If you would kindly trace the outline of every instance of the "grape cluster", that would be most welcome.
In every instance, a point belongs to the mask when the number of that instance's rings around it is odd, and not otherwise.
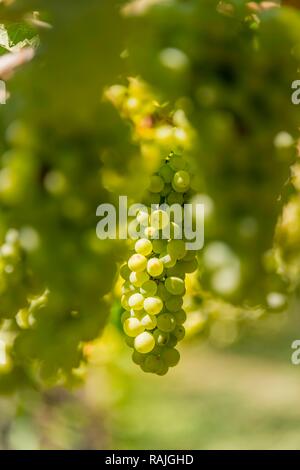
[[[185,282],[185,274],[193,272],[197,269],[195,251],[186,251],[186,244],[183,237],[178,237],[180,227],[172,218],[171,211],[162,210],[163,204],[172,205],[176,203],[182,207],[190,193],[190,175],[186,168],[186,163],[181,156],[171,154],[163,163],[156,174],[151,177],[149,191],[146,196],[147,206],[156,207],[150,214],[145,210],[140,210],[137,215],[137,221],[143,234],[135,243],[134,250],[127,263],[121,267],[120,274],[125,281],[122,291],[121,303],[124,310],[121,319],[126,337],[127,344],[134,349],[132,356],[133,361],[140,366],[143,371],[164,375],[168,372],[169,367],[175,366],[181,357],[175,345],[185,337],[185,329],[183,325],[186,319],[186,314],[183,308],[183,297],[186,291]],[[170,238],[164,239],[163,232],[167,227]]]

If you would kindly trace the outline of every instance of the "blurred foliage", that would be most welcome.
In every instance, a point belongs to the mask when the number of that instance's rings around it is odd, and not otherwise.
[[[0,114],[0,241],[1,245],[0,262],[0,388],[5,394],[29,384],[37,387],[78,383],[84,375],[84,364],[89,357],[87,343],[98,337],[107,321],[113,303],[118,295],[117,264],[125,258],[129,246],[121,241],[101,241],[96,238],[96,207],[103,202],[116,202],[120,193],[139,203],[149,176],[159,160],[171,150],[184,150],[195,176],[196,201],[204,202],[206,209],[206,246],[199,256],[199,273],[189,277],[185,305],[190,314],[186,324],[190,335],[207,332],[224,344],[235,341],[240,327],[270,312],[286,309],[287,299],[293,295],[299,282],[299,169],[295,162],[299,123],[298,110],[291,102],[291,84],[299,74],[300,48],[300,11],[259,2],[200,0],[136,0],[130,3],[113,0],[105,1],[53,0],[20,2],[1,2],[0,60],[29,46],[35,48],[35,58],[17,71],[7,83],[10,98]]]

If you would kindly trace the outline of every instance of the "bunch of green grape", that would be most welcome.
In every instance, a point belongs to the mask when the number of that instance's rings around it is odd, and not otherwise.
[[[151,206],[151,212],[142,208],[137,214],[136,221],[140,229],[141,235],[136,241],[128,262],[121,267],[121,275],[125,281],[121,300],[122,306],[125,310],[121,319],[126,337],[127,344],[134,349],[132,356],[133,361],[140,366],[143,371],[164,375],[168,372],[169,367],[175,366],[181,357],[175,345],[185,337],[185,329],[183,325],[186,319],[186,314],[183,308],[183,297],[186,291],[185,282],[186,273],[191,273],[197,269],[197,262],[195,252],[186,250],[186,244],[178,223],[172,220],[171,211],[161,209],[174,204],[180,205],[182,218],[184,202],[188,199],[191,178],[183,158],[172,153],[162,164],[157,172],[151,178],[149,191],[145,198],[147,202],[146,209]],[[168,234],[166,239],[164,233]]]

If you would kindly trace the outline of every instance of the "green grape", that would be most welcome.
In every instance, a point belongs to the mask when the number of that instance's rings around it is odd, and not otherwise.
[[[168,344],[169,338],[169,333],[161,331],[162,330],[156,329],[153,333],[153,335],[155,339],[156,344],[159,346],[164,346]]]
[[[168,367],[173,367],[177,365],[180,359],[180,355],[178,351],[176,349],[172,348],[164,348],[162,352],[162,358],[165,363]]]
[[[172,332],[169,337],[169,339],[167,345],[168,347],[173,348],[178,344],[178,341],[176,337]]]
[[[198,267],[198,263],[196,259],[194,259],[190,261],[182,261],[182,263],[180,263],[180,267],[182,267],[183,271],[186,273],[192,273],[196,271]]]
[[[161,260],[157,258],[152,258],[148,261],[147,266],[147,270],[150,276],[153,277],[158,277],[163,273],[164,267],[164,266]]]
[[[186,274],[184,270],[184,267],[181,262],[180,264],[179,261],[175,266],[171,267],[166,270],[166,275],[169,277],[176,277],[180,278],[184,280]]]
[[[161,198],[160,193],[150,192],[149,191],[147,199],[147,203],[149,206],[154,205],[159,205],[160,203]]]
[[[144,360],[145,362],[145,357],[144,355],[140,353],[135,350],[134,350],[132,354],[132,359],[135,364],[139,365],[143,364]]]
[[[185,285],[184,280],[179,277],[171,276],[166,279],[165,284],[166,289],[173,295],[183,295],[185,292]]]
[[[164,361],[162,361],[160,367],[156,373],[157,375],[162,376],[166,375],[167,374],[169,369],[167,365],[166,365]]]
[[[140,321],[137,318],[131,317],[126,320],[125,321],[123,327],[126,334],[130,337],[136,337],[144,331],[144,328]]]
[[[155,254],[159,254],[165,251],[166,249],[167,244],[166,240],[159,239],[157,240],[153,240],[152,243],[153,251]]]
[[[127,263],[125,263],[121,266],[120,270],[120,274],[122,278],[126,281],[130,279],[129,278],[131,272],[129,268]]]
[[[174,330],[176,326],[176,322],[175,318],[172,314],[168,313],[163,313],[159,315],[157,319],[157,327],[162,331],[168,333]]]
[[[175,257],[174,259],[170,254],[165,254],[162,256],[160,256],[160,259],[163,263],[165,268],[170,268],[175,266],[177,261]]]
[[[182,297],[178,296],[173,296],[165,302],[166,307],[168,311],[173,312],[171,313],[176,312],[180,310],[183,304],[183,300]]]
[[[183,196],[182,194],[174,191],[173,191],[169,193],[167,197],[167,202],[171,207],[173,204],[177,204],[182,205],[184,201]]]
[[[145,363],[144,364],[146,369],[153,373],[154,373],[161,369],[162,363],[161,359],[157,356],[153,354],[149,354],[145,359]]]
[[[155,281],[151,280],[147,280],[141,287],[140,290],[141,294],[148,297],[149,296],[155,296],[155,295],[157,291],[157,285]]]
[[[157,320],[155,316],[147,314],[141,318],[141,323],[146,330],[152,330],[156,327],[157,323]]]
[[[163,304],[162,300],[158,297],[149,297],[145,299],[143,305],[144,310],[150,315],[155,315],[159,314],[162,310],[163,308]]]
[[[170,166],[175,172],[180,170],[184,170],[186,166],[186,163],[183,158],[177,155],[173,155],[170,157],[169,164]]]
[[[168,243],[167,247],[167,251],[170,256],[174,259],[181,259],[185,256],[186,252],[185,243],[183,240],[170,240]]]
[[[130,307],[128,303],[129,295],[127,294],[123,294],[121,297],[121,306],[126,310],[130,310]]]
[[[172,182],[174,174],[174,172],[169,164],[163,164],[159,170],[159,174],[163,179],[165,183],[169,184]]]
[[[144,271],[140,271],[142,272],[131,272],[129,279],[132,284],[136,287],[140,287],[146,282],[149,280],[149,275]]]
[[[170,193],[172,191],[172,187],[171,184],[165,184],[163,191],[160,193],[163,198],[167,197]]]
[[[125,343],[126,343],[128,347],[133,348],[134,348],[134,337],[131,337],[126,335],[125,338]]]
[[[131,294],[136,292],[136,288],[129,282],[131,281],[127,281],[123,284],[122,289],[122,294]],[[130,273],[132,273],[131,271]]]
[[[152,251],[152,244],[150,240],[146,238],[144,239],[139,239],[135,244],[135,251],[139,254],[146,256],[150,255]]]
[[[164,211],[159,209],[159,210],[154,211],[151,213],[150,220],[151,226],[158,230],[164,229],[169,223],[169,217],[167,213],[167,212]]]
[[[183,324],[186,320],[186,314],[184,310],[182,309],[179,310],[173,313],[174,316],[178,325],[179,325]]]
[[[136,337],[134,341],[134,346],[135,348],[139,353],[146,354],[150,352],[154,349],[155,345],[155,340],[152,334],[148,332],[143,332],[136,336]]]
[[[135,254],[131,256],[128,261],[128,266],[131,271],[140,272],[145,270],[147,266],[147,258],[144,256],[139,254]]]
[[[147,365],[145,363],[145,359],[144,361],[140,366],[141,370],[146,373],[151,373],[151,371]],[[145,358],[147,357],[146,355]]]
[[[191,261],[195,260],[196,258],[196,252],[192,250],[187,250],[185,256],[182,258],[182,262]]]
[[[164,180],[158,175],[153,175],[150,180],[150,184],[149,188],[150,192],[155,193],[161,193],[164,187]],[[173,180],[174,182],[174,177]]]
[[[122,324],[129,318],[130,318],[130,314],[129,311],[124,311],[121,316],[121,320]]]
[[[176,172],[174,176],[172,181],[172,185],[174,190],[181,193],[185,192],[189,189],[190,183],[190,177],[187,171],[181,170]]]
[[[177,341],[181,341],[185,336],[185,328],[181,325],[177,325],[173,332],[174,336],[176,337]]]
[[[143,309],[144,301],[144,297],[142,294],[138,293],[131,295],[128,300],[128,303],[129,307],[135,310],[141,310]]]
[[[171,298],[171,294],[169,293],[165,287],[164,283],[160,282],[159,283],[157,286],[157,296],[162,299],[163,302],[165,302],[169,299]]]

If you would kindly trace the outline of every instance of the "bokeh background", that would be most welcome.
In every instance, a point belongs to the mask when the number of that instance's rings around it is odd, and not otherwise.
[[[250,2],[243,0],[147,0],[121,1],[45,0],[42,9],[39,1],[0,0],[0,78],[6,82],[7,103],[0,107],[0,449],[299,449],[300,445],[300,367],[291,363],[292,342],[300,337],[299,299],[300,269],[300,220],[299,107],[291,103],[292,82],[300,77],[300,12],[296,1]],[[186,156],[193,175],[190,203],[204,202],[206,214],[204,249],[197,254],[199,269],[186,277],[186,337],[180,348],[181,362],[164,377],[153,377],[139,370],[131,361],[131,352],[125,343],[120,322],[122,312],[119,267],[129,256],[130,244],[121,240],[98,240],[96,234],[96,207],[103,202],[117,203],[119,195],[128,195],[130,202],[140,202],[151,175],[171,151]]]

